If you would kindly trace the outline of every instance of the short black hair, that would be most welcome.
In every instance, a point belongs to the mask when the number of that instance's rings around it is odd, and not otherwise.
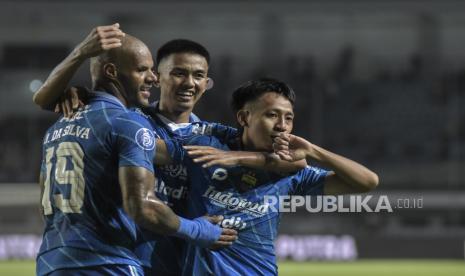
[[[259,80],[255,80],[249,81],[243,84],[233,92],[232,97],[231,106],[234,112],[236,113],[240,110],[249,102],[253,101],[257,99],[262,95],[268,92],[274,92],[288,99],[293,107],[296,98],[295,94],[292,88],[284,82],[271,78],[260,78]]]
[[[210,55],[208,51],[205,47],[198,43],[187,39],[175,39],[169,41],[160,47],[157,52],[156,60],[157,68],[161,61],[165,58],[172,54],[179,53],[188,53],[197,54],[205,58],[208,65],[210,62]]]

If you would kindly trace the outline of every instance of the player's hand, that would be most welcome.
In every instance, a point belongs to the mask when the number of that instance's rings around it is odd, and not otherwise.
[[[312,144],[306,140],[298,136],[290,134],[286,134],[282,133],[279,137],[275,138],[273,146],[276,154],[283,160],[287,161],[292,162],[304,159],[308,156],[309,153],[312,149]]]
[[[218,250],[229,246],[233,244],[233,242],[237,240],[237,231],[232,229],[224,228],[222,228],[222,232],[220,237],[213,245],[208,248],[211,250]],[[218,224],[223,220],[223,216],[204,216],[205,218],[213,224]]]
[[[114,25],[99,26],[93,29],[90,33],[74,50],[78,56],[84,59],[100,55],[103,52],[115,48],[119,47],[122,45],[121,41],[125,34],[120,28],[119,23],[112,24]]]
[[[65,92],[60,98],[58,102],[55,106],[54,112],[59,113],[63,113],[64,117],[71,118],[80,107],[84,106],[82,99],[87,92],[83,88],[71,87],[65,91]]]
[[[289,144],[290,138],[289,134],[284,133],[280,133],[279,135],[274,138],[273,139],[273,145],[272,143],[273,151],[276,155],[277,154],[280,152],[287,153],[289,152]]]
[[[204,163],[202,166],[205,168],[215,165],[219,165],[229,167],[240,165],[240,159],[247,156],[247,152],[233,151],[225,151],[215,148],[207,146],[202,146],[191,145],[187,146],[184,146],[188,154],[193,160],[196,163]]]

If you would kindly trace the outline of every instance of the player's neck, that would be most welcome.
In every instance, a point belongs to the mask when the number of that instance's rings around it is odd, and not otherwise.
[[[255,147],[253,143],[249,138],[248,140],[247,134],[245,131],[242,135],[241,140],[241,148],[242,150],[246,150],[253,151]]]
[[[170,111],[167,109],[160,106],[159,111],[159,113],[171,121],[177,124],[184,123],[189,123],[189,119],[190,117],[191,111],[182,112],[178,112]]]
[[[93,89],[93,90],[98,91],[102,91],[106,92],[111,95],[115,96],[125,107],[131,107],[125,97],[113,86],[107,83],[100,83],[96,85],[95,85]]]

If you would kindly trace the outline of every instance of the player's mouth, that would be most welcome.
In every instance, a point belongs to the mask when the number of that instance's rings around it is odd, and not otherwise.
[[[147,99],[149,98],[151,93],[150,94],[150,90],[152,86],[142,86],[140,89],[140,93],[143,97]]]
[[[194,98],[195,94],[195,92],[193,91],[179,91],[175,93],[177,94],[176,95],[178,100],[184,102],[190,101]]]

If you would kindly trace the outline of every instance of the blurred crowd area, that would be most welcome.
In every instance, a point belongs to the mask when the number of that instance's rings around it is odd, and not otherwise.
[[[194,112],[203,119],[235,125],[235,115],[230,112],[229,99],[234,89],[248,80],[266,76],[284,80],[296,91],[297,97],[294,133],[328,149],[363,163],[377,172],[381,179],[380,189],[464,189],[465,175],[462,171],[465,149],[465,113],[461,107],[465,96],[465,53],[461,47],[465,42],[465,3],[461,1],[406,0],[402,1],[377,0],[327,1],[275,1],[265,4],[260,1],[234,2],[229,0],[174,3],[163,1],[134,1],[129,4],[124,1],[26,1],[0,0],[2,7],[0,11],[0,90],[0,183],[37,182],[40,163],[42,135],[59,115],[40,110],[32,102],[32,94],[46,78],[49,73],[95,26],[119,22],[123,30],[142,39],[154,53],[166,41],[176,38],[188,38],[204,44],[211,53],[210,75],[214,80],[215,86],[204,95]],[[71,83],[89,85],[88,65],[84,64]],[[159,91],[153,90],[153,101],[158,98]]]
[[[341,50],[339,57],[324,75],[312,61],[312,57],[289,57],[272,76],[285,80],[296,91],[297,97],[295,108],[296,115],[294,132],[330,150],[352,158],[374,168],[382,177],[382,188],[391,188],[463,188],[461,172],[453,169],[463,161],[465,138],[464,114],[461,104],[465,95],[465,69],[449,72],[436,72],[425,66],[421,56],[413,55],[408,66],[402,70],[396,71],[380,68],[369,77],[362,78],[355,76],[352,69],[357,60],[356,49],[348,47]],[[41,140],[46,129],[59,116],[49,111],[41,111],[37,108],[39,116],[22,114],[5,116],[0,119],[0,145],[0,182],[37,182],[41,153]],[[229,57],[213,57],[211,76],[215,82],[215,87],[204,95],[194,112],[203,119],[233,125],[235,116],[229,110],[229,99],[234,88],[247,80],[269,75],[266,68],[259,66],[242,79],[234,78],[238,62]],[[78,79],[74,81],[88,83],[88,79]],[[157,99],[159,91],[155,90],[152,95]]]

